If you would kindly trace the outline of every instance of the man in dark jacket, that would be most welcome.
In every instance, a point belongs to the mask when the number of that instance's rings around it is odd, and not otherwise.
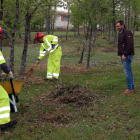
[[[126,28],[123,21],[122,22],[121,20],[116,23],[116,28],[117,28],[119,32],[118,39],[118,56],[122,57],[121,58],[121,59],[123,66],[123,70],[126,77],[127,85],[127,90],[123,93],[121,93],[127,95],[129,94],[133,94],[135,89],[134,82],[133,74],[132,71],[131,67],[131,63],[133,59],[134,52],[134,48],[133,35],[131,31],[127,29]]]

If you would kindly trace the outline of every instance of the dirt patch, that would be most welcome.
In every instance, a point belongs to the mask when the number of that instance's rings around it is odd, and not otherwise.
[[[41,70],[45,70],[46,72],[47,68],[47,62],[41,62],[33,69]]]
[[[96,63],[96,66],[112,66],[121,65],[123,64],[119,61],[115,61],[117,62],[104,62]]]
[[[42,70],[46,71],[47,69],[47,63],[45,62],[43,63],[39,63],[38,66],[33,69],[33,71],[26,73],[28,74],[19,75],[15,75],[15,76],[17,80],[20,80],[27,84],[42,83],[44,82],[43,78],[35,75],[34,73],[35,69],[39,71],[44,71]],[[67,63],[63,63],[61,66],[60,74],[61,73],[85,73],[92,72],[94,68],[93,67],[87,68],[86,63],[77,64],[75,63],[69,63],[69,66]]]
[[[70,64],[64,63],[61,65],[61,72],[64,73],[85,73],[92,72],[93,71],[93,67],[91,67],[87,68],[87,64],[85,63],[79,63],[81,64],[75,63],[72,64],[68,63]]]
[[[99,100],[98,96],[91,90],[87,89],[88,88],[83,87],[76,83],[77,84],[70,84],[66,85],[62,84],[63,85],[57,85],[55,89],[53,89],[50,93],[44,94],[38,97],[34,102],[36,105],[36,106],[40,107],[40,108],[36,117],[39,119],[35,120],[38,122],[36,123],[41,123],[46,122],[51,123],[55,126],[65,125],[71,123],[71,121],[76,119],[78,121],[81,119],[79,118],[90,116],[90,114],[91,113],[87,112],[87,108],[94,106],[95,101]],[[42,110],[46,110],[42,115]],[[36,107],[35,110],[38,110]]]
[[[16,76],[15,74],[15,76],[17,80],[22,81],[26,84],[28,85],[38,83],[43,83],[44,82],[43,78],[39,77],[40,76],[35,76],[34,73],[31,72],[25,75]]]
[[[113,48],[103,48],[98,51],[102,52],[117,52],[117,50]]]
[[[18,75],[14,75],[17,80],[20,80],[27,84],[42,83],[44,82],[43,78],[35,75],[34,72],[34,71],[39,70],[37,71],[41,70],[45,70],[46,72],[46,69],[47,63],[39,63],[37,67],[33,68],[34,69],[26,74]],[[34,65],[33,63],[32,66]]]

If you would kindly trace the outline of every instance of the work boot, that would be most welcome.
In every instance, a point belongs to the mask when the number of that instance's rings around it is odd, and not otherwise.
[[[11,127],[17,124],[17,121],[15,120],[13,121],[11,121],[8,123],[0,125],[1,131],[2,131],[8,128],[9,127]]]
[[[128,90],[128,89],[123,93],[121,94],[128,95],[135,93],[134,92],[134,90]]]
[[[45,81],[52,82],[52,79],[50,79],[44,78],[43,80]]]
[[[52,82],[57,82],[59,80],[55,78],[54,79],[53,77]]]

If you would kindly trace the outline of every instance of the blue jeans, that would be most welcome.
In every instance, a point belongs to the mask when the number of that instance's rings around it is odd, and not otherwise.
[[[133,55],[128,55],[124,61],[122,61],[124,74],[125,74],[127,83],[127,89],[130,90],[135,90],[134,81],[133,75],[131,67],[131,63],[133,59]]]

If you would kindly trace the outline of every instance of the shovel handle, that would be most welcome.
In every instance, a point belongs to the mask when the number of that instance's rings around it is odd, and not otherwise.
[[[10,77],[10,81],[13,93],[16,99],[16,103],[20,102],[19,101],[18,97],[15,93],[15,92],[12,79]]]

